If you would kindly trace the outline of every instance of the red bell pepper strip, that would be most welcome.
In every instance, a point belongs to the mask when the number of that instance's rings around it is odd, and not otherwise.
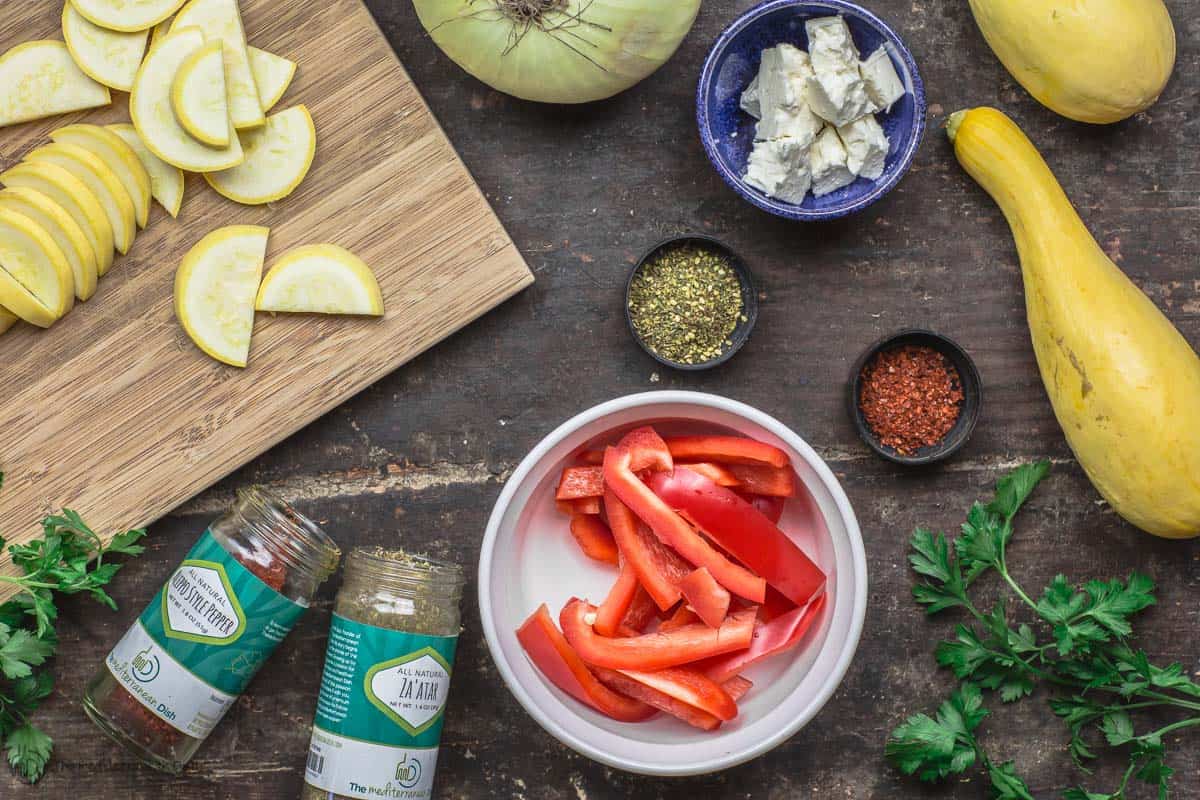
[[[679,587],[683,597],[704,623],[714,628],[720,627],[728,612],[731,599],[729,592],[720,586],[706,568],[701,567],[688,575],[680,582]]]
[[[787,598],[775,588],[768,586],[766,600],[759,608],[759,619],[764,622],[768,622],[797,608],[796,604]]]
[[[629,607],[621,623],[621,627],[626,628],[638,634],[643,633],[651,621],[657,618],[658,610],[657,605],[645,590],[639,584]]]
[[[640,722],[655,714],[655,708],[613,691],[598,681],[554,624],[547,608],[544,604],[516,631],[518,639],[534,666],[553,684],[586,705],[613,719],[625,722]]]
[[[659,632],[668,632],[674,629],[702,622],[699,616],[690,608],[685,604],[680,604],[672,616],[662,622],[658,627]]]
[[[636,573],[627,559],[621,565],[620,573],[605,599],[598,609],[594,628],[599,635],[611,637],[617,635],[617,631],[630,609],[635,595],[640,588]]]
[[[826,576],[814,562],[774,524],[735,493],[684,467],[669,474],[659,473],[649,476],[649,489],[670,508],[676,509],[719,545],[798,605],[805,605],[825,586]],[[620,496],[620,488],[614,483],[611,488]],[[730,588],[714,571],[714,575],[726,588]],[[760,596],[755,600],[761,603],[765,597]]]
[[[685,466],[693,471],[703,475],[719,485],[729,487],[739,486],[739,480],[737,476],[732,470],[732,465],[726,466],[710,462],[697,462],[681,463],[677,462],[676,466]]]
[[[661,543],[611,491],[606,491],[604,501],[614,538],[622,555],[634,569],[641,584],[660,609],[667,610],[678,602],[681,596],[677,584],[680,579],[691,571],[691,567]]]
[[[603,472],[601,467],[592,466],[565,467],[558,485],[555,496],[557,500],[569,500],[590,497],[600,497],[603,493]]]
[[[755,685],[751,681],[741,675],[737,675],[724,682],[722,686],[736,703]]]
[[[743,499],[770,520],[773,524],[777,524],[781,518],[786,504],[786,498],[768,496],[738,492]]]
[[[775,467],[784,467],[789,465],[790,461],[786,453],[777,447],[745,437],[713,435],[715,436],[696,436],[672,437],[665,440],[673,458],[682,461],[713,461],[725,464],[768,464]]]
[[[579,454],[578,458],[584,465],[602,465],[604,454],[604,448],[594,448],[585,450]]]
[[[797,645],[819,616],[826,603],[827,595],[823,593],[805,608],[797,608],[769,622],[758,622],[749,648],[729,655],[710,659],[692,666],[701,670],[715,681],[723,683],[752,665],[768,657],[788,651]]]
[[[775,497],[793,497],[796,491],[796,476],[792,466],[778,467],[759,465],[730,464],[728,470],[736,478],[738,489],[744,492]],[[716,480],[710,474],[706,476],[719,485],[729,486]],[[706,474],[699,470],[692,469],[700,474]]]
[[[729,721],[737,716],[737,704],[723,687],[700,672],[686,668],[678,667],[654,671],[618,670],[622,674],[690,706],[709,713],[723,721]]]
[[[618,549],[612,534],[607,525],[596,515],[577,514],[572,517],[570,524],[570,531],[584,553],[592,559],[615,566],[619,566]]]
[[[585,601],[573,599],[561,610],[560,621],[566,639],[587,664],[615,669],[651,671],[675,666],[747,648],[754,632],[756,612],[744,611],[733,614],[717,629],[703,625],[692,625],[664,633],[656,632],[628,638],[609,638],[598,635],[593,628],[596,609]]]
[[[625,696],[631,698],[630,702],[640,702],[663,711],[695,727],[708,731],[714,730],[720,726],[721,722],[718,718],[707,712],[694,707],[615,670],[595,667],[596,678],[612,690]]]
[[[766,581],[745,568],[729,560],[702,537],[663,500],[634,474],[630,467],[632,453],[623,443],[607,451],[604,467],[606,487],[639,518],[649,526],[658,539],[696,567],[706,567],[715,579],[729,591],[759,604],[764,600]],[[653,481],[669,477],[674,473],[656,472],[648,477]],[[682,468],[673,474],[685,473],[714,486],[712,482]],[[716,487],[732,495],[729,490]],[[726,548],[732,553],[737,554],[732,548]],[[663,603],[656,597],[661,609]]]
[[[569,516],[581,514],[592,515],[598,515],[601,511],[601,502],[599,497],[588,497],[569,500],[560,500],[556,501],[556,505],[559,511]]]

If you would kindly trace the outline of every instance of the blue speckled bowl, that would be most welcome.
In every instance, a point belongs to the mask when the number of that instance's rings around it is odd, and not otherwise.
[[[768,0],[739,17],[718,38],[705,61],[697,91],[697,114],[700,136],[710,160],[724,180],[743,198],[774,215],[796,220],[824,220],[842,217],[863,209],[891,190],[909,168],[924,133],[926,109],[924,90],[914,59],[894,31],[871,12],[844,0],[819,0],[813,3],[796,0]],[[876,115],[891,143],[883,174],[876,182],[860,178],[853,183],[819,199],[809,194],[799,206],[773,199],[743,182],[757,121],[739,108],[740,94],[758,72],[761,51],[785,42],[808,50],[805,19],[843,14],[863,59],[883,44],[908,92],[888,112]]]

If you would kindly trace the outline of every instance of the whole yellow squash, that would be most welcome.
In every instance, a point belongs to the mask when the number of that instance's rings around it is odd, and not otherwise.
[[[1011,74],[1041,103],[1070,119],[1091,123],[1115,123],[1151,106],[1158,99],[1172,73],[1176,56],[1175,32],[1167,9],[1162,0],[970,0],[971,9],[987,42]]]
[[[1111,261],[1090,234],[1038,151],[1015,123],[997,109],[979,108],[952,114],[947,128],[959,162],[998,203],[1012,229],[1022,267],[1028,322],[1040,372],[1058,420],[1075,455],[1097,489],[1121,516],[1147,532],[1170,539],[1200,536],[1200,358],[1154,303]]]

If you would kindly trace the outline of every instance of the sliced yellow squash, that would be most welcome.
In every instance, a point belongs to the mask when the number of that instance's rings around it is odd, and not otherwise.
[[[222,42],[213,39],[194,51],[182,62],[173,80],[171,92],[172,107],[178,121],[191,136],[210,146],[223,148],[229,145],[231,127],[228,108]]]
[[[87,75],[78,67],[64,43],[60,41],[38,40],[18,45],[0,56],[0,127],[48,116],[107,105],[111,102],[111,94],[108,88]]]
[[[187,253],[176,275],[174,296],[176,315],[187,333],[200,349],[212,358],[234,366],[244,367],[247,362],[254,319],[255,297],[261,278],[269,230],[265,227],[237,225],[221,228],[207,235]]]
[[[114,31],[128,32],[146,30],[167,19],[182,5],[184,0],[69,0],[79,13],[95,25]]]
[[[118,32],[97,26],[86,19],[68,2],[64,7],[62,18],[62,29],[67,48],[81,70],[97,82],[122,91],[129,91],[145,51],[148,34],[146,30],[129,33]]]
[[[25,187],[11,187],[0,190],[0,208],[6,208],[32,220],[50,235],[64,255],[71,269],[76,299],[83,300],[90,298],[96,289],[98,270],[93,251],[83,231],[66,210],[41,192]]]
[[[99,200],[112,229],[116,249],[124,255],[131,247],[136,231],[135,211],[130,197],[112,170],[99,158],[92,153],[73,144],[55,143],[37,148],[26,155],[25,161],[32,163],[50,163],[62,167],[83,182]]]
[[[298,65],[290,60],[252,46],[247,47],[249,63],[264,113],[272,108],[280,100],[293,79]]]
[[[250,205],[263,204],[281,199],[289,195],[304,179],[313,161],[316,147],[316,132],[311,116],[304,105],[298,105],[269,116],[264,127],[240,134],[245,160],[238,166],[224,171],[205,174],[205,179],[217,192],[234,201]]]
[[[53,316],[51,323],[70,310],[74,302],[73,279],[70,267],[62,253],[49,235],[30,219],[11,210],[0,208],[0,273],[18,284],[37,300],[40,305]],[[30,309],[18,299],[14,305],[12,297],[0,294],[0,304],[33,324],[45,327],[49,324],[39,309]]]
[[[381,290],[370,267],[351,252],[335,244],[314,244],[296,248],[283,255],[266,274],[257,294],[256,308],[262,311],[381,316],[384,311]]]
[[[143,229],[147,224],[152,188],[150,175],[133,149],[119,136],[102,126],[83,124],[76,124],[60,128],[49,135],[55,142],[75,145],[91,152],[103,161],[111,169],[127,192],[134,206],[136,223]]]
[[[204,35],[197,27],[178,28],[173,27],[172,31],[151,49],[140,69],[130,97],[130,110],[133,124],[146,147],[164,161],[186,171],[205,172],[227,169],[242,163],[244,157],[238,137],[231,137],[227,148],[209,147],[191,136],[179,123],[172,109],[170,98],[172,81],[180,66],[189,55],[204,45]]]
[[[103,276],[112,265],[114,254],[113,232],[100,202],[86,185],[68,171],[53,163],[21,163],[0,174],[0,182],[9,187],[26,187],[42,193],[66,210],[84,233],[92,249],[99,275]]]
[[[20,320],[20,318],[2,306],[0,306],[0,335],[8,330]]]
[[[164,36],[169,33],[173,19],[169,17],[151,28],[149,44],[152,47]]]
[[[104,126],[127,144],[136,155],[150,177],[152,197],[173,217],[177,217],[182,203],[184,192],[184,175],[180,169],[163,161],[152,153],[144,144],[134,127],[126,122]]]
[[[230,117],[235,128],[240,130],[260,126],[265,120],[250,65],[242,19],[237,0],[191,0],[177,13],[171,28],[172,32],[193,26],[200,29],[206,41],[222,40]]]

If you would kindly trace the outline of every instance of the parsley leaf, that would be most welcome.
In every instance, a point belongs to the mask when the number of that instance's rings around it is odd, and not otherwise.
[[[976,761],[976,743],[974,732],[988,713],[982,706],[982,695],[978,686],[967,681],[938,708],[936,720],[922,713],[912,716],[894,730],[885,747],[886,756],[905,774],[917,774],[921,780],[932,781],[963,772]]]
[[[42,775],[52,752],[53,744],[50,737],[31,724],[27,723],[12,730],[6,737],[4,742],[9,762],[27,781],[36,782]]]

